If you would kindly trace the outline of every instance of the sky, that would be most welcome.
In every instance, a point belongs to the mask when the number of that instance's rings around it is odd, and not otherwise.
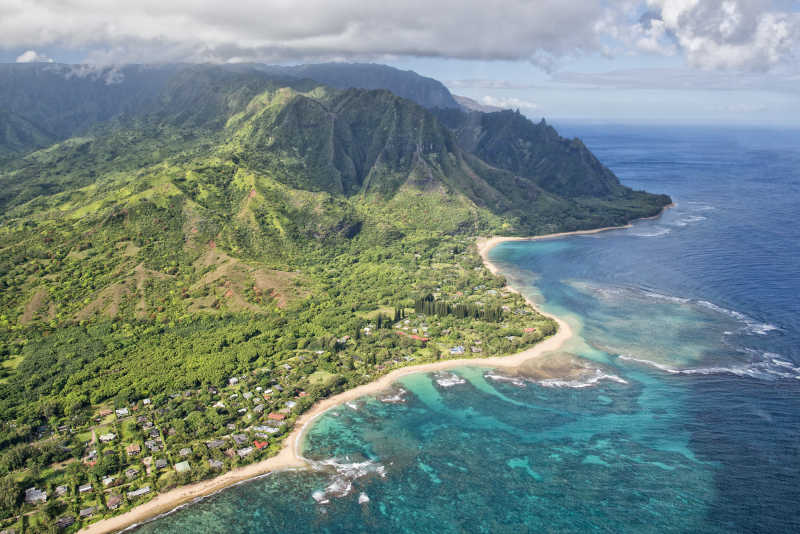
[[[515,108],[535,119],[611,122],[726,123],[800,126],[800,0],[395,0],[391,2],[355,0],[136,0],[0,0],[0,62],[46,62],[108,64],[176,62],[255,62],[289,64],[326,61],[364,61],[384,63],[439,79],[453,92],[490,105]]]

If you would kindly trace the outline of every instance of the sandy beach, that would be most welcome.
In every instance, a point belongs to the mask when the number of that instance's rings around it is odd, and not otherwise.
[[[277,455],[262,461],[235,469],[217,477],[177,488],[158,495],[151,500],[121,515],[96,522],[79,531],[89,534],[102,534],[120,531],[171,511],[181,506],[247,480],[273,472],[295,469],[308,469],[311,465],[300,455],[303,435],[316,418],[332,408],[346,402],[365,396],[377,394],[387,389],[400,378],[411,374],[437,371],[465,366],[515,369],[525,362],[551,352],[558,351],[573,334],[569,325],[559,318],[539,311],[557,322],[558,328],[556,334],[529,348],[513,355],[482,358],[466,358],[440,361],[397,369],[369,383],[319,401],[298,418],[293,429],[284,441],[282,449]],[[629,223],[624,226],[608,227],[591,230],[559,233],[533,237],[503,237],[477,238],[476,245],[485,265],[493,274],[498,274],[498,267],[488,259],[488,252],[497,244],[507,241],[530,241],[596,233],[631,227]],[[656,218],[673,205],[668,205],[658,214],[649,218]],[[526,298],[531,306],[536,308],[533,302]],[[507,286],[511,291],[517,291],[513,287]]]

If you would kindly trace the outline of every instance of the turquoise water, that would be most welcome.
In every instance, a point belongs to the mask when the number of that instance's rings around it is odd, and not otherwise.
[[[276,474],[235,487],[139,528],[140,532],[800,532],[800,325],[797,204],[800,199],[800,135],[794,132],[736,131],[574,127],[591,148],[629,185],[672,194],[678,206],[656,221],[644,221],[627,230],[541,242],[515,242],[498,245],[490,255],[515,286],[570,323],[577,335],[564,349],[603,370],[589,379],[541,382],[509,380],[485,369],[470,367],[453,370],[459,381],[432,374],[411,375],[395,386],[407,402],[393,405],[370,397],[336,408],[320,418],[307,435],[304,452],[315,461],[316,471]]]

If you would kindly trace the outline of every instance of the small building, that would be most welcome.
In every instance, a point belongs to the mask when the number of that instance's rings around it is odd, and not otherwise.
[[[161,469],[166,468],[168,464],[166,459],[157,459],[155,463],[156,470],[157,469]]]
[[[285,404],[286,407],[290,409],[292,409],[298,404],[294,401],[287,401]]]
[[[175,464],[174,468],[175,468],[176,472],[181,473],[183,473],[191,471],[191,469],[190,465],[188,461],[183,461]]]
[[[185,457],[191,455],[192,453],[192,449],[187,447],[180,449],[179,454],[181,457]]]
[[[248,447],[237,450],[236,452],[238,456],[243,458],[249,455],[253,452],[254,448],[252,447]]]
[[[56,495],[60,497],[66,495],[68,492],[68,487],[65,485],[60,485],[55,488]]]
[[[129,412],[128,408],[124,407],[115,410],[117,417],[125,417],[129,415]]]
[[[465,350],[463,346],[459,345],[460,346],[453,347],[449,349],[450,354],[456,355],[457,354],[464,354]]]
[[[81,519],[85,518],[90,517],[95,513],[97,507],[91,506],[80,510],[79,515]]]
[[[136,479],[139,473],[137,469],[133,468],[129,468],[125,470],[125,475],[128,480],[131,480]]]
[[[228,380],[229,385],[233,386],[234,385],[238,384],[239,380],[237,379],[239,378],[233,377]]]
[[[99,436],[99,440],[104,443],[108,443],[113,441],[116,437],[117,436],[113,433],[106,433],[108,434],[103,434]]]
[[[142,404],[146,406],[151,404],[151,399],[147,398],[145,398],[144,400],[143,398]]]
[[[139,444],[137,443],[133,443],[126,447],[126,452],[128,456],[136,456],[140,454],[141,452],[141,448]]]
[[[264,448],[269,445],[268,441],[262,441],[256,440],[252,443],[254,443],[255,448],[260,450]]]
[[[61,516],[56,522],[56,527],[60,529],[64,529],[74,524],[75,522],[75,516]]]
[[[106,505],[109,510],[116,510],[120,505],[122,501],[121,495],[115,494],[111,494],[106,500]]]
[[[254,426],[253,428],[255,431],[269,434],[273,434],[279,432],[279,428],[264,425]]]
[[[265,406],[262,404],[258,404],[253,408],[253,412],[257,414],[260,414],[264,412]]]
[[[154,440],[146,440],[145,445],[148,449],[149,450],[153,452],[156,452],[160,450],[160,445],[158,441]]]
[[[207,447],[210,449],[218,449],[222,448],[225,444],[225,441],[221,440],[213,440],[211,441],[206,443]]]
[[[249,441],[248,436],[245,434],[234,434],[232,437],[234,441],[237,445],[242,445],[247,442]]]
[[[90,492],[91,492],[93,488],[91,484],[85,484],[78,487],[79,494]]]
[[[127,495],[129,499],[137,498],[138,497],[146,494],[150,492],[151,491],[150,486],[145,486],[137,490],[127,492]]]
[[[45,503],[47,500],[47,495],[46,491],[37,489],[36,487],[32,487],[25,490],[25,502],[31,504]]]
[[[113,412],[112,410],[108,409],[101,409],[98,411],[98,415],[101,417],[105,417],[112,414]]]
[[[282,421],[285,419],[286,415],[282,413],[272,412],[268,415],[269,419],[278,421]]]
[[[115,481],[115,477],[111,476],[107,476],[102,479],[102,483],[104,487],[107,487],[111,485]]]
[[[211,469],[218,470],[222,469],[224,466],[223,462],[213,459],[209,459],[209,465]]]

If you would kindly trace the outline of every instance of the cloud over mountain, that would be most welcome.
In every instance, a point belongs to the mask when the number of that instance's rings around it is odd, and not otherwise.
[[[562,57],[601,53],[624,54],[634,50],[650,53],[684,54],[690,64],[705,68],[766,69],[791,59],[795,51],[800,23],[787,0],[633,0],[618,2],[575,0],[504,1],[468,0],[365,2],[358,0],[306,0],[302,3],[279,0],[242,0],[234,2],[187,0],[122,2],[118,0],[7,0],[0,5],[0,47],[8,49],[47,47],[88,51],[87,61],[100,63],[177,61],[220,62],[364,59],[404,56],[530,61],[545,68],[554,68]]]

